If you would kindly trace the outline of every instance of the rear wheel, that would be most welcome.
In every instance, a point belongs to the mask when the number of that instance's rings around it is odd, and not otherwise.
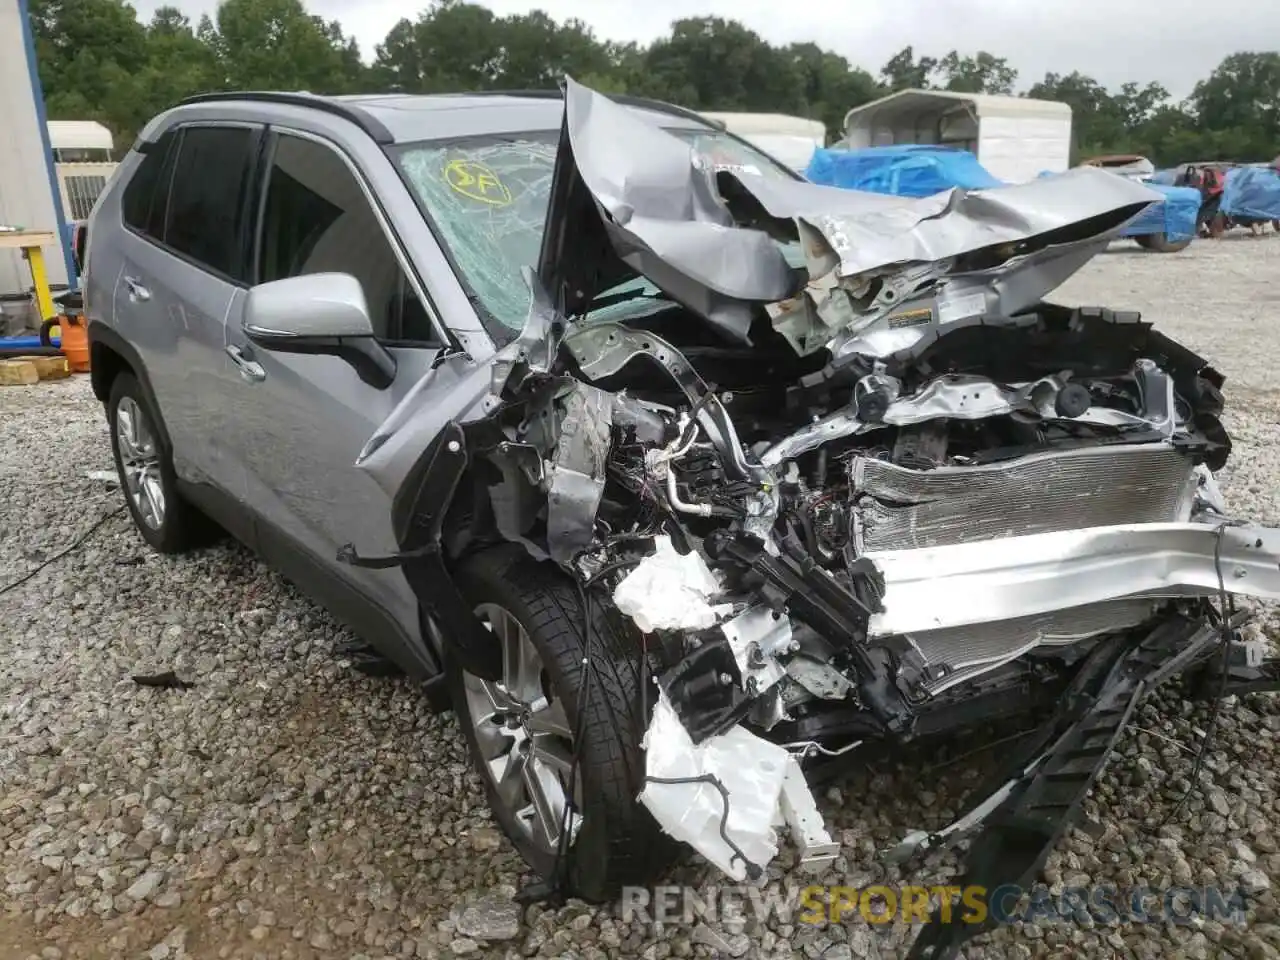
[[[121,373],[114,379],[107,405],[107,414],[113,454],[127,507],[139,533],[150,546],[162,553],[179,553],[198,545],[207,538],[211,525],[178,492],[171,456],[157,427],[158,419],[151,402],[132,373]]]
[[[559,569],[516,552],[500,550],[481,553],[465,561],[458,573],[458,585],[502,648],[502,678],[488,682],[451,663],[449,680],[455,709],[495,817],[524,859],[543,879],[558,875],[575,895],[597,902],[615,897],[622,885],[651,883],[671,859],[675,847],[636,799],[644,783],[644,758],[640,743],[647,723],[640,704],[641,674],[637,640],[597,602],[592,604],[591,628],[586,632],[578,589]]]

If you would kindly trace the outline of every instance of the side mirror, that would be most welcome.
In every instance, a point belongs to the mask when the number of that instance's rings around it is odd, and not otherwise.
[[[244,332],[252,342],[275,352],[333,355],[342,358],[352,366],[363,381],[378,389],[385,389],[393,382],[396,371],[395,358],[376,340],[361,283],[349,274],[322,273],[293,277],[261,284],[250,289],[245,307]]]

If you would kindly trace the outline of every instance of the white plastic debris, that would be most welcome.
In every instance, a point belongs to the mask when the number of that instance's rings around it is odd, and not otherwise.
[[[747,861],[762,869],[778,852],[775,824],[789,755],[785,749],[761,739],[738,725],[695,746],[664,693],[660,693],[645,739],[647,776],[666,780],[713,775],[727,791],[727,819],[725,796],[709,781],[673,784],[647,782],[639,798],[666,832],[689,845],[739,883],[747,878]],[[720,833],[723,822],[724,832],[740,850],[740,857]]]
[[[649,633],[655,630],[701,630],[713,626],[719,618],[732,610],[731,605],[712,605],[708,600],[722,589],[701,556],[695,552],[685,555],[678,554],[667,535],[654,538],[655,554],[642,560],[622,581],[615,590],[613,600],[619,611],[632,618],[642,632]]]

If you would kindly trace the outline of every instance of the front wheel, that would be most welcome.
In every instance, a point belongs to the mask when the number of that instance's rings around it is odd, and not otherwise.
[[[643,738],[647,711],[641,706],[641,648],[629,631],[598,603],[592,603],[591,628],[586,630],[577,586],[552,564],[536,562],[521,551],[496,550],[477,554],[463,563],[457,575],[459,586],[502,650],[502,679],[488,682],[450,663],[449,680],[454,707],[496,819],[529,866],[543,878],[561,878],[571,893],[597,903],[617,896],[621,886],[651,883],[668,863],[675,849],[637,798],[644,781]]]
[[[1145,249],[1155,252],[1164,253],[1178,252],[1187,248],[1193,240],[1191,236],[1175,240],[1165,233],[1142,235],[1135,239]]]

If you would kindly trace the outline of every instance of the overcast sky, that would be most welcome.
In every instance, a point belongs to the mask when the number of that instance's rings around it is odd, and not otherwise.
[[[1046,71],[1068,73],[1077,69],[1112,88],[1128,81],[1159,81],[1181,99],[1230,52],[1280,48],[1280,3],[1275,0],[836,0],[796,4],[778,0],[543,0],[537,4],[510,0],[482,0],[501,15],[541,8],[557,19],[578,18],[588,23],[602,39],[648,41],[666,32],[671,21],[686,16],[717,15],[742,21],[773,44],[812,40],[874,73],[892,54],[911,43],[919,54],[939,56],[954,48],[964,53],[984,49],[1008,59],[1019,71],[1020,89],[1040,79]],[[303,0],[313,12],[342,23],[347,34],[356,36],[367,61],[393,24],[428,5],[407,0]],[[214,0],[175,0],[194,19],[217,6]],[[145,19],[161,4],[148,0],[133,0]]]

